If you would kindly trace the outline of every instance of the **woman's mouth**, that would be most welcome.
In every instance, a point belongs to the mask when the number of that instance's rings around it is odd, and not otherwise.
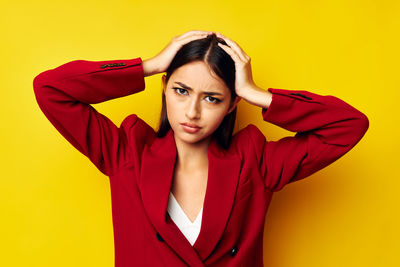
[[[191,124],[183,123],[181,123],[182,127],[186,132],[191,133],[195,133],[200,130],[201,127]]]

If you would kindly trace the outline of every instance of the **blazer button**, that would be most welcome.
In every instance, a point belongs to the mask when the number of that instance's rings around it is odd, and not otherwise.
[[[238,249],[236,246],[232,248],[231,252],[230,252],[232,257],[235,256],[238,251]]]
[[[157,231],[156,236],[158,240],[163,242],[164,240],[158,232]]]

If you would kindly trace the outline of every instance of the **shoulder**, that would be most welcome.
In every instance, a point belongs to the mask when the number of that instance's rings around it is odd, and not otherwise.
[[[257,143],[266,141],[265,135],[263,133],[256,125],[252,124],[248,124],[247,126],[240,130],[235,134],[235,138],[241,139],[241,142],[245,141],[244,140],[244,139],[248,139]]]
[[[122,132],[127,139],[128,143],[133,143],[131,142],[138,144],[142,143],[143,144],[148,142],[155,138],[156,134],[153,128],[147,123],[135,114],[131,114],[126,117],[122,122],[120,128]]]
[[[239,149],[246,152],[249,152],[249,150],[255,150],[259,153],[263,149],[264,145],[267,141],[265,136],[263,133],[256,125],[252,124],[248,124],[248,125],[240,130],[234,135],[233,140],[233,144],[235,144],[238,148]]]

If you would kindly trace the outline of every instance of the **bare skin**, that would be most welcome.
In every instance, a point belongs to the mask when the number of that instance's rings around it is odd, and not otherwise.
[[[191,170],[185,172],[183,167],[179,163],[176,166],[174,173],[174,179],[171,190],[172,193],[183,210],[191,222],[194,222],[198,215],[203,205],[205,196],[207,183],[208,179],[208,163],[203,163],[202,166],[200,160],[208,160],[203,154],[200,158],[199,162],[192,162],[195,164]]]
[[[195,221],[203,205],[206,191],[208,176],[208,151],[211,135],[218,127],[226,115],[233,111],[239,101],[243,98],[251,104],[267,108],[272,100],[272,94],[256,86],[252,80],[250,59],[245,53],[235,42],[217,32],[218,37],[223,38],[229,46],[218,44],[235,60],[236,74],[235,89],[238,96],[230,106],[230,92],[221,79],[218,78],[204,62],[191,62],[177,69],[171,76],[167,85],[165,81],[165,74],[162,78],[166,100],[168,119],[174,132],[174,137],[177,150],[177,159],[175,167],[171,191],[190,221]],[[213,32],[203,31],[189,31],[179,36],[173,37],[171,41],[159,54],[152,58],[143,61],[144,76],[165,72],[175,54],[184,44],[197,39],[205,38]],[[180,123],[191,123],[202,127],[195,133],[187,133]],[[184,83],[192,89],[186,89],[176,82]],[[221,95],[210,95],[204,91],[218,93]]]

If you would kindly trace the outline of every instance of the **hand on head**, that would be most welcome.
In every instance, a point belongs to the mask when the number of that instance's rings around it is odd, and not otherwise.
[[[182,46],[192,41],[205,38],[212,34],[216,35],[217,38],[225,41],[226,45],[222,42],[218,42],[218,46],[226,52],[231,57],[235,64],[235,89],[237,96],[241,98],[242,95],[246,95],[247,91],[257,87],[254,82],[252,76],[251,63],[251,59],[238,44],[231,39],[218,32],[197,30],[192,30],[173,37],[166,47],[163,48],[162,51],[152,58],[153,65],[157,67],[159,73],[166,72],[173,59]]]
[[[209,34],[216,34],[211,31],[192,30],[180,35],[173,37],[166,47],[162,48],[164,49],[151,59],[159,67],[159,72],[165,72],[172,61],[177,52],[182,46],[194,40],[199,39],[206,38]]]

